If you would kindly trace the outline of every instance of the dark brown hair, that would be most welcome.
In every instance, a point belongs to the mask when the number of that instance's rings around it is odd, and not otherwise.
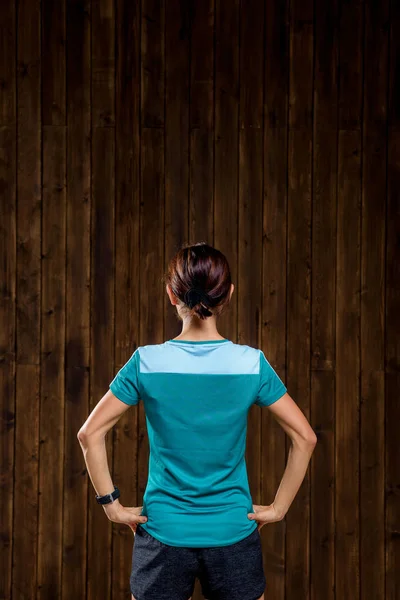
[[[227,258],[218,250],[204,242],[199,242],[192,245],[184,245],[170,261],[167,272],[163,278],[164,283],[169,284],[174,295],[184,303],[190,316],[196,314],[201,320],[213,315],[219,315],[228,306],[230,299],[231,276]]]

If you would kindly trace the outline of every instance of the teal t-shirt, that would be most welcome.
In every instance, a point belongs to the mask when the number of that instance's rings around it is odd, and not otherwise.
[[[258,526],[256,521],[248,519],[247,513],[254,511],[249,486],[245,457],[248,410],[253,403],[262,406],[270,405],[284,395],[287,389],[260,349],[223,339],[210,341],[169,340],[159,344],[139,346],[111,382],[109,386],[114,395],[127,404],[136,405],[141,398],[144,404],[150,451],[147,483],[143,498],[142,514],[147,516],[147,522],[141,525],[146,531],[163,543],[174,546],[195,547],[212,547],[232,544],[248,536]]]

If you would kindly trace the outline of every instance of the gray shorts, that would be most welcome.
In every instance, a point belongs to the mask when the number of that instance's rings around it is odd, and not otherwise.
[[[264,571],[260,533],[257,528],[245,538],[231,545],[206,548],[194,548],[170,546],[156,539],[138,524],[136,531],[132,556],[132,567],[130,579],[130,589],[136,600],[188,600],[194,591],[195,579],[199,579],[204,598],[208,600],[257,600],[264,593],[266,582]]]

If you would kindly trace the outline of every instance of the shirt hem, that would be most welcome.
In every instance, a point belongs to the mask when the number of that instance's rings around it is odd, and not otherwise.
[[[144,527],[145,523],[141,523],[140,526],[150,535],[162,543],[171,546],[178,547],[202,548],[221,547],[228,546],[237,543],[241,541],[253,533],[257,529],[258,525],[257,521],[253,521],[254,525],[253,529],[248,532],[243,537],[235,538],[230,541],[224,543],[204,546],[194,545],[172,543],[171,541],[167,539],[162,536],[155,535],[149,531]]]

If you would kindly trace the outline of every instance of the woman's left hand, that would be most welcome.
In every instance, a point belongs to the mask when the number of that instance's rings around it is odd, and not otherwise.
[[[103,505],[103,507],[108,518],[111,522],[126,524],[131,528],[134,534],[136,533],[137,525],[141,523],[145,523],[147,521],[147,517],[140,514],[144,506],[134,507],[126,507],[121,504],[118,499],[109,504]]]

